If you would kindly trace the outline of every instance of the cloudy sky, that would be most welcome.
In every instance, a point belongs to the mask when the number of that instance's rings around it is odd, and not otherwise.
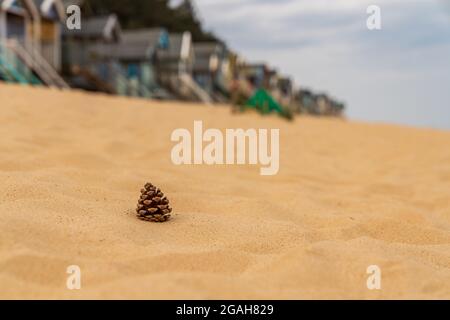
[[[200,16],[209,30],[213,31],[227,42],[229,46],[251,61],[264,61],[276,67],[283,73],[291,75],[297,85],[328,93],[346,102],[348,116],[353,119],[450,129],[450,0],[245,0],[196,0]],[[367,8],[371,3],[381,7],[382,29],[378,31],[369,31],[366,26]]]

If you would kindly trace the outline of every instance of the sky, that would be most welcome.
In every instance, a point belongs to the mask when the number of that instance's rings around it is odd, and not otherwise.
[[[276,68],[283,74],[291,76],[297,86],[324,92],[346,103],[346,115],[351,119],[374,122],[395,123],[416,126],[450,129],[450,0],[255,0],[195,0],[199,15],[207,29],[226,41],[230,47],[251,62],[265,62]],[[369,5],[378,5],[381,10],[381,30],[367,30],[366,21],[369,16],[366,11]]]

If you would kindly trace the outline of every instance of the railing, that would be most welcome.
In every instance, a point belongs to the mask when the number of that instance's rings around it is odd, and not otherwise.
[[[28,67],[27,63],[20,59],[15,52],[14,53],[4,41],[0,45],[0,73],[4,79],[9,82],[13,82],[25,84],[42,84],[42,82],[34,75],[32,70]]]
[[[23,47],[20,44],[17,40],[13,39],[6,40],[6,47],[16,54],[26,65],[30,70],[34,70],[38,76],[45,84],[49,86],[53,86],[57,87],[61,89],[69,89],[70,87],[64,80],[48,62],[42,56],[36,49],[33,49],[31,54]]]
[[[110,69],[112,74],[112,78],[115,82],[115,86],[117,94],[124,96],[126,96],[130,95],[130,84],[122,69],[122,68],[118,63],[114,62],[109,62],[108,65]]]
[[[192,78],[189,74],[185,73],[180,73],[179,78],[184,85],[190,90],[204,103],[208,105],[212,105],[212,101],[211,98],[208,93],[199,86]]]
[[[141,97],[150,98],[153,96],[150,90],[145,86],[141,83],[139,79],[128,79],[122,67],[119,63],[115,62],[107,62],[106,65],[108,70],[110,81],[112,80],[116,83],[113,84],[116,90],[117,94],[125,96],[137,96]]]
[[[103,87],[107,86],[109,89],[107,90],[108,92],[120,95],[125,96],[129,95],[130,86],[119,65],[115,65],[114,63],[108,61],[106,62],[97,62],[90,64],[86,67],[93,76],[94,74],[97,79],[103,83]]]

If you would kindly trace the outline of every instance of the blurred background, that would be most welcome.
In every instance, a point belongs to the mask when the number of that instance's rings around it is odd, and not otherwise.
[[[446,129],[450,128],[450,2],[446,0],[379,1],[353,0],[244,0],[66,0],[0,0],[0,80],[35,85],[46,85],[66,89],[71,87],[122,95],[156,99],[172,99],[201,102],[210,105],[232,105],[236,111],[253,108],[263,113],[275,112],[289,119],[302,114],[321,116],[345,116],[351,119],[386,122]],[[381,8],[381,30],[369,30],[366,25],[367,9],[373,3]],[[67,29],[67,8],[74,4],[81,8],[81,29]]]
[[[207,27],[223,37],[230,44],[251,59],[274,62],[282,71],[290,73],[298,84],[308,87],[322,89],[341,97],[347,102],[347,114],[349,118],[371,121],[379,121],[450,129],[450,0],[376,0],[284,0],[278,1],[256,0],[198,0],[197,2]],[[378,31],[369,31],[366,26],[366,8],[373,3],[381,8],[382,29]]]

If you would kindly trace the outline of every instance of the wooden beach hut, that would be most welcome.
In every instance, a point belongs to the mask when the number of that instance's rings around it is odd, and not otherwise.
[[[271,92],[274,98],[282,105],[286,108],[291,108],[293,101],[293,85],[292,81],[289,77],[281,76],[277,75],[273,80],[273,84],[271,87]]]
[[[31,1],[19,0],[0,0],[0,40],[3,44],[8,39],[14,38],[23,46],[28,49],[31,48],[33,38],[32,29],[34,5]]]
[[[63,33],[63,58],[62,66],[64,75],[68,78],[72,86],[88,90],[96,91],[100,91],[113,94],[127,95],[128,89],[128,83],[125,74],[118,61],[115,57],[122,34],[122,30],[118,18],[114,13],[109,15],[94,17],[84,19],[82,28],[71,30],[65,29]]]
[[[127,30],[122,32],[121,41],[117,44],[112,44],[110,51],[113,58],[118,60],[125,71],[129,82],[132,89],[130,95],[165,99],[170,97],[169,93],[161,87],[158,81],[156,66],[156,56],[158,51],[161,52],[169,49],[169,33],[163,28],[151,28],[147,29]],[[114,50],[112,46],[119,46]]]
[[[235,78],[235,70],[233,70],[233,62],[236,54],[231,53],[223,43],[219,42],[203,42],[201,43],[194,43],[194,48],[195,60],[193,70],[193,76],[197,83],[208,92],[215,101],[224,103],[229,101],[231,96],[231,88],[232,82]]]
[[[217,71],[218,67],[218,56],[217,47],[216,43],[194,43],[194,49],[195,59],[193,67],[193,76],[196,82],[211,95],[213,93],[214,83],[214,76]]]
[[[322,116],[324,115],[329,116],[342,116],[345,108],[344,104],[328,96],[327,94],[323,93],[316,94],[309,90],[304,89],[300,89],[294,96],[295,100],[298,105],[298,112],[308,114]]]
[[[63,1],[59,0],[34,0],[34,3],[39,13],[38,20],[34,25],[35,30],[32,31],[36,34],[35,42],[36,40],[35,46],[37,50],[56,71],[61,71],[62,32],[66,17]]]
[[[193,67],[195,59],[195,55],[192,42],[192,37],[189,31],[182,33],[170,33],[168,47],[162,50],[157,50],[155,57],[156,61],[158,78],[159,82],[175,95],[184,100],[200,101],[209,105],[212,101],[210,95],[202,88],[197,84],[193,78]]]
[[[40,53],[41,15],[36,4],[33,0],[0,0],[0,66],[1,78],[8,81],[33,84],[41,84],[41,83],[59,88],[68,88],[67,84],[53,67]],[[53,61],[57,64],[57,60]]]
[[[321,94],[317,94],[315,98],[316,98],[317,112],[315,112],[319,115],[327,115],[329,114],[332,107],[331,106],[331,100],[326,94],[322,93]]]
[[[0,0],[0,79],[4,81],[24,83],[24,84],[32,82],[32,70],[22,61],[18,57],[10,48],[10,41],[14,41],[23,48],[31,49],[32,41],[31,25],[33,21],[32,16],[34,7],[32,2],[19,0]]]
[[[272,80],[277,74],[265,64],[260,63],[258,64],[248,64],[243,66],[241,71],[244,76],[252,85],[255,90],[259,89],[263,89],[270,90],[272,86]]]
[[[115,53],[109,50],[117,50],[111,44],[117,45],[121,39],[122,31],[118,18],[114,13],[109,15],[101,16],[87,18],[83,20],[82,28],[71,30],[65,29],[63,33],[63,62],[64,70],[69,67],[75,64],[82,66],[90,64],[98,55],[108,52],[111,55]]]
[[[314,93],[310,90],[306,89],[299,89],[295,97],[299,107],[297,112],[304,114],[317,114],[318,110],[316,102],[316,97]]]
[[[222,75],[222,79],[225,85],[229,92],[230,100],[231,104],[237,109],[243,107],[249,98],[255,93],[255,89],[249,78],[248,68],[248,64],[244,58],[236,53],[228,51],[227,59],[222,68],[223,72]]]
[[[316,95],[317,114],[319,115],[334,116],[342,116],[345,107],[343,103],[339,102],[334,99],[323,93],[321,94]]]
[[[228,101],[231,99],[231,93],[234,82],[238,77],[239,58],[237,54],[228,49],[227,47],[223,46],[220,55],[218,69],[215,78],[216,89],[222,94],[222,96],[226,97]]]

